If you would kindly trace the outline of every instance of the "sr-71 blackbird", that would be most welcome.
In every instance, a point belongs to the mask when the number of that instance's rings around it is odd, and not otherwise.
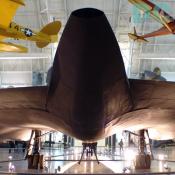
[[[55,57],[52,70],[51,80],[48,86],[0,89],[0,136],[6,138],[19,138],[24,139],[24,135],[33,129],[43,130],[57,130],[84,141],[95,141],[115,133],[120,130],[128,130],[133,131],[147,128],[151,139],[171,139],[175,137],[175,83],[171,82],[152,81],[128,79],[126,75],[122,57],[120,51],[117,41],[107,19],[102,11],[95,9],[88,8],[73,11],[67,23],[61,38]]]
[[[175,19],[162,9],[160,8],[156,5],[148,0],[127,0],[139,9],[145,13],[149,13],[151,17],[152,17],[157,21],[163,25],[163,27],[153,32],[139,36],[138,36],[136,31],[134,27],[134,33],[130,33],[128,34],[131,39],[143,42],[147,42],[148,41],[144,38],[147,38],[159,36],[173,34],[175,33]]]
[[[28,50],[26,47],[19,45],[7,42],[1,41],[7,38],[21,39],[26,40],[35,41],[37,46],[37,47],[42,48],[46,46],[50,43],[58,42],[57,41],[57,35],[61,27],[61,22],[57,21],[50,23],[43,28],[40,32],[36,32],[26,27],[21,26],[13,22],[12,21],[12,17],[13,18],[19,6],[24,5],[24,1],[22,0],[1,0],[0,3],[0,52],[27,52]]]

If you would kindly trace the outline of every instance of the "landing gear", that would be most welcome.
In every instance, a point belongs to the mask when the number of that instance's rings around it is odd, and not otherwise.
[[[151,155],[146,153],[145,152],[145,139],[144,134],[146,130],[140,130],[139,133],[140,137],[139,135],[139,153],[136,157],[135,164],[135,169],[150,169],[151,163]]]
[[[98,163],[99,165],[99,162],[97,156],[97,142],[93,142],[95,143],[82,143],[83,147],[83,151],[82,152],[81,157],[78,163],[80,164],[83,158],[84,153],[86,152],[86,156],[89,157],[89,156],[93,156],[93,152],[95,156]]]
[[[38,169],[38,166],[41,170],[42,169],[44,168],[43,164],[44,166],[44,158],[42,154],[41,156],[39,152],[40,148],[40,141],[41,131],[37,130],[33,130],[31,136],[28,149],[27,152],[26,157],[28,160],[28,168],[31,169]],[[34,139],[33,148],[33,152],[31,155],[30,153],[32,149],[31,146],[32,148],[32,143],[31,145],[32,140],[33,139]],[[35,137],[33,138],[33,137],[35,133]]]

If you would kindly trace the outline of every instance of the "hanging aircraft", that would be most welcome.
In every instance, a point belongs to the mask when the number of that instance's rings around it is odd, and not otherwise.
[[[41,31],[37,32],[26,27],[21,26],[13,22],[12,21],[12,17],[13,18],[19,6],[23,5],[24,7],[24,0],[1,0],[0,3],[0,52],[27,52],[28,49],[26,47],[11,43],[2,41],[7,38],[21,39],[25,40],[34,41],[36,42],[37,47],[42,48],[46,46],[50,43],[58,42],[57,41],[57,35],[61,27],[61,22],[57,21],[50,23],[44,27]]]
[[[144,38],[147,38],[159,36],[173,34],[175,34],[175,19],[167,13],[162,9],[160,8],[156,5],[148,0],[127,0],[139,9],[145,13],[149,13],[151,17],[152,17],[157,21],[163,25],[163,27],[153,32],[139,36],[134,28],[134,33],[129,33],[128,35],[131,39],[142,42],[149,42]]]

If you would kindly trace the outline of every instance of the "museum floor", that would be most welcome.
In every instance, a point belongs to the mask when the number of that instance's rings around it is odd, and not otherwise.
[[[69,174],[94,174],[92,173],[99,174],[122,174],[126,173],[133,174],[139,174],[144,173],[149,174],[175,174],[175,147],[160,148],[154,151],[154,160],[152,162],[150,170],[134,170],[133,165],[133,160],[132,160],[134,153],[137,151],[135,147],[131,149],[125,148],[121,155],[118,147],[114,152],[111,157],[111,151],[108,149],[100,147],[102,148],[98,148],[98,157],[100,164],[95,161],[95,157],[90,158],[84,157],[87,161],[83,161],[78,165],[78,160],[80,159],[81,153],[81,148],[71,148],[64,150],[63,148],[59,149],[51,149],[47,148],[42,150],[41,152],[46,158],[45,166],[43,170],[32,170],[27,168],[27,161],[23,160],[24,154],[21,149],[13,151],[9,155],[9,150],[4,148],[0,148],[0,174],[54,174],[58,173],[58,174],[62,173]],[[9,162],[12,160],[20,160],[16,161]]]

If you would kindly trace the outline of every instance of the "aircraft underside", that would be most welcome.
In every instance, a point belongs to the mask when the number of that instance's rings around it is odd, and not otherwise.
[[[84,141],[92,141],[100,139],[112,134],[120,130],[129,130],[154,129],[161,132],[165,131],[165,134],[156,138],[160,139],[164,138],[169,139],[174,137],[174,122],[168,121],[174,121],[175,112],[174,108],[175,102],[175,97],[174,93],[175,83],[138,80],[129,80],[127,79],[123,62],[119,47],[111,28],[103,12],[92,9],[82,9],[74,12],[69,19],[60,41],[54,61],[52,70],[51,81],[49,87],[38,87],[7,89],[0,90],[0,117],[3,121],[1,124],[2,128],[9,127],[15,122],[16,131],[20,129],[51,129],[60,131]],[[90,18],[95,16],[98,16],[93,20]],[[78,33],[78,39],[74,32]],[[4,133],[9,133],[4,130]]]

